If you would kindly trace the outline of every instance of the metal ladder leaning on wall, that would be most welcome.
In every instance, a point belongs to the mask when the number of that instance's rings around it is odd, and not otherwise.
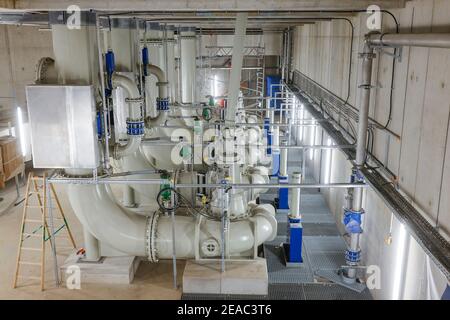
[[[27,181],[22,219],[14,279],[13,288],[17,287],[18,278],[40,280],[41,290],[44,291],[45,277],[45,246],[47,241],[50,240],[55,264],[55,270],[56,282],[59,283],[56,257],[56,236],[59,236],[61,231],[67,230],[67,239],[71,242],[71,247],[65,247],[76,249],[76,245],[53,185],[52,184],[46,185],[46,175],[40,176],[36,176],[30,171]],[[26,265],[32,268],[40,267],[40,276],[20,275],[21,267]],[[31,239],[40,238],[39,247],[34,241],[34,247]],[[51,209],[56,209],[58,217],[53,217]],[[57,207],[51,207],[51,200],[55,201]],[[36,216],[36,211],[40,213],[40,217],[32,216],[33,212]],[[22,260],[27,252],[29,260]],[[31,203],[34,197],[37,203]],[[61,222],[55,227],[54,222]],[[29,243],[30,246],[24,246],[25,242]],[[36,257],[36,253],[40,254],[39,258]],[[50,218],[50,227],[47,219]]]

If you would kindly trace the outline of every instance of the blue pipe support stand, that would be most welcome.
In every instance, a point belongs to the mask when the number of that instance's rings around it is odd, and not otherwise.
[[[289,189],[287,188],[279,188],[279,192],[278,197],[279,198],[278,205],[278,209],[289,209]],[[283,176],[279,175],[278,178],[279,184],[288,183],[288,176]]]
[[[288,216],[288,220],[287,235],[289,246],[289,254],[288,261],[294,263],[299,263],[303,262],[302,255],[302,224],[300,218],[292,218]]]
[[[280,150],[278,150],[274,149],[276,150],[271,150],[272,152],[272,172],[271,176],[275,176],[275,177],[279,175],[280,163]]]

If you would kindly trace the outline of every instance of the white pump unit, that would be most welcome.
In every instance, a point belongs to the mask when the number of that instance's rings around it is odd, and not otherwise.
[[[225,216],[229,221],[227,232],[227,257],[254,257],[255,247],[275,237],[277,228],[274,208],[267,204],[256,204],[257,197],[266,188],[234,189],[214,188],[194,185],[213,185],[227,181],[238,183],[265,184],[269,182],[268,168],[262,165],[264,155],[246,147],[238,154],[228,155],[219,148],[230,136],[238,136],[249,145],[260,144],[264,137],[261,128],[249,124],[257,123],[257,117],[242,117],[249,125],[232,131],[219,125],[214,128],[213,123],[220,120],[216,114],[206,122],[199,118],[197,110],[185,107],[197,104],[195,92],[196,50],[196,28],[181,28],[176,39],[175,27],[141,23],[136,20],[118,19],[112,18],[109,31],[104,34],[107,40],[105,48],[98,48],[101,52],[109,54],[106,66],[99,66],[96,58],[96,26],[88,18],[80,30],[70,30],[64,24],[54,23],[52,27],[56,70],[58,74],[58,86],[77,84],[92,86],[92,92],[100,92],[106,88],[106,98],[93,96],[101,111],[105,102],[113,105],[114,125],[127,129],[115,135],[107,146],[104,139],[99,140],[99,153],[110,151],[113,173],[122,174],[131,184],[124,184],[122,201],[117,200],[110,186],[104,183],[70,184],[67,189],[71,206],[84,228],[86,248],[89,260],[96,260],[104,247],[114,250],[115,254],[146,257],[151,261],[172,258],[174,246],[177,258],[212,258],[221,256],[223,227],[221,221]],[[200,154],[195,164],[175,163],[173,155],[175,151],[185,156],[186,148],[176,149],[171,145],[158,144],[158,142],[178,142],[181,135],[188,141],[196,140],[199,144],[210,143],[210,151],[217,153],[213,161],[207,161],[208,153]],[[100,162],[96,168],[65,167],[65,177],[92,180],[93,170],[104,177],[112,174]],[[191,201],[175,211],[175,238],[172,237],[172,220],[160,202],[173,202],[175,197]],[[176,84],[174,46],[177,39],[181,55],[181,83]],[[173,187],[168,189],[166,182],[159,184],[137,184],[131,180],[168,180]],[[197,130],[205,125],[213,129],[214,137],[208,137]],[[105,80],[98,82],[99,70],[106,70]],[[192,188],[176,188],[177,183],[193,184]],[[181,100],[176,102],[176,87],[181,87]],[[149,52],[150,56],[147,60],[142,57]],[[144,52],[150,45],[154,45],[150,51]],[[77,51],[75,64],[72,56]],[[97,135],[104,137],[104,131]],[[146,145],[145,141],[155,142]]]

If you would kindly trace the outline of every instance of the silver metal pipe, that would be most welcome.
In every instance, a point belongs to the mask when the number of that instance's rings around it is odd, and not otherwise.
[[[370,101],[371,78],[372,72],[373,48],[369,46],[366,41],[362,55],[362,83],[359,87],[362,89],[359,113],[358,128],[357,136],[356,155],[355,165],[359,170],[364,165],[366,158],[366,147],[368,124],[368,120]],[[362,190],[355,190],[353,205],[353,209],[357,211],[361,211],[362,199]]]
[[[367,41],[370,46],[394,46],[392,47],[408,46],[440,48],[450,48],[450,33],[433,33],[411,34],[392,34],[385,33],[381,34],[371,34],[367,35]]]
[[[366,184],[362,183],[341,183],[319,184],[296,184],[292,183],[282,184],[271,183],[265,184],[253,184],[239,183],[235,184],[231,183],[215,183],[205,184],[185,183],[175,184],[175,188],[235,188],[250,189],[266,187],[267,188],[303,188],[307,189],[328,188],[359,188],[366,187]],[[165,179],[113,179],[103,178],[95,180],[88,178],[60,178],[54,177],[49,179],[49,183],[60,184],[138,184],[170,184],[170,181]]]
[[[373,49],[367,41],[364,45],[363,52],[361,55],[362,59],[362,83],[359,87],[362,89],[359,113],[358,127],[355,164],[358,170],[364,166],[366,158],[366,144],[368,127],[371,83],[372,67],[372,61],[374,57]],[[357,212],[362,212],[362,206],[363,188],[355,188],[353,194],[353,200],[352,211]],[[350,242],[349,249],[354,252],[359,251],[359,247],[360,233],[350,233]],[[347,277],[350,279],[356,279],[356,269],[350,267],[347,271]]]

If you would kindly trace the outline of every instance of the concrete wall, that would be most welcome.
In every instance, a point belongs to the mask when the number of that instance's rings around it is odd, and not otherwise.
[[[3,110],[2,114],[9,114],[15,118],[17,106],[21,108],[24,122],[27,122],[27,108],[25,96],[25,86],[34,83],[35,77],[36,64],[41,57],[48,56],[53,57],[52,48],[51,33],[47,31],[39,31],[37,27],[0,25],[0,110]],[[25,150],[26,154],[24,159],[31,160],[31,149],[27,123],[25,124],[23,133]],[[8,134],[6,130],[2,130],[0,135]],[[12,119],[13,124],[16,120]]]
[[[382,130],[375,130],[374,153],[398,178],[400,190],[448,240],[450,232],[450,143],[449,134],[450,106],[450,49],[403,48],[401,61],[396,61],[396,72],[394,83],[392,118],[389,129],[401,137],[400,140]],[[435,287],[441,289],[446,285],[446,280],[415,242],[392,215],[390,211],[373,190],[366,190],[364,198],[364,232],[361,245],[365,265],[375,264],[381,266],[382,278],[381,290],[373,290],[375,298],[437,298]],[[360,63],[357,54],[362,49],[362,36],[367,33],[366,24],[367,15],[361,14],[350,18],[355,28],[353,51],[349,60],[350,40],[350,27],[348,22],[341,20],[302,26],[295,29],[294,44],[294,67],[345,100],[348,93],[348,69],[351,62],[350,92],[348,102],[358,108],[359,101]],[[409,1],[404,9],[392,10],[400,24],[400,32],[450,32],[450,1]],[[384,125],[388,118],[392,59],[389,55],[378,53],[374,63],[372,96],[370,110],[370,116]],[[349,181],[350,165],[340,151],[334,151],[331,156],[331,182]],[[330,207],[336,215],[336,220],[341,220],[344,197],[344,190],[332,190],[324,192]],[[318,151],[310,165],[317,180],[324,181],[327,163],[326,157]],[[384,14],[382,23],[384,31],[392,31],[394,27],[393,20]],[[316,135],[316,143],[327,143],[318,128]],[[305,139],[312,141],[307,132]],[[387,241],[392,233],[392,242]]]

